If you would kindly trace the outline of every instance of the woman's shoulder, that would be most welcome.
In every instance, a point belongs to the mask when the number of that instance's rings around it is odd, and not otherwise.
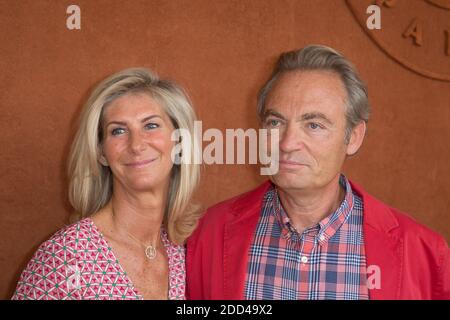
[[[86,218],[63,228],[58,231],[46,241],[41,244],[21,274],[13,299],[71,299],[76,298],[77,287],[76,282],[79,276],[80,266],[80,262],[93,256],[95,251],[104,246],[104,241],[102,241],[102,236],[90,218]]]
[[[66,264],[76,259],[79,254],[89,249],[103,246],[102,235],[96,227],[91,218],[86,218],[64,227],[59,230],[39,246],[31,260],[30,263],[42,263],[51,260],[53,265],[62,264]]]
[[[40,246],[40,249],[53,247],[57,246],[64,250],[75,250],[79,247],[84,245],[89,242],[97,242],[103,237],[95,226],[91,218],[84,218],[84,219],[64,227],[59,230],[55,233],[46,241]]]

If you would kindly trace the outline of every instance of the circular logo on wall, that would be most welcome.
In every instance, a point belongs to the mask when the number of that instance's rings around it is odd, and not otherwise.
[[[389,56],[401,65],[423,76],[443,81],[450,81],[450,0],[347,0],[347,4],[359,23],[374,42]],[[370,16],[367,8],[372,5],[377,5],[380,9],[380,29],[369,29],[366,22]]]

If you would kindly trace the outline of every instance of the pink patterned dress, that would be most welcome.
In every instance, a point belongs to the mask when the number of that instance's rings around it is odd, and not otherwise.
[[[106,240],[90,218],[86,218],[78,222],[62,229],[41,245],[22,273],[15,292],[12,299],[17,300],[31,299],[32,300],[142,300],[143,296],[138,292],[115,256]],[[185,300],[185,250],[183,246],[175,245],[168,240],[167,234],[164,230],[161,237],[167,252],[169,268],[169,300]]]

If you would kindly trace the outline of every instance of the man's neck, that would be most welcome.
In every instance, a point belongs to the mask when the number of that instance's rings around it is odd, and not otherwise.
[[[345,190],[340,186],[339,179],[339,175],[329,183],[329,184],[322,188],[313,190],[286,190],[278,189],[279,198],[284,209],[289,218],[291,223],[300,234],[306,229],[315,225],[325,218],[332,214],[341,204],[345,196]]]

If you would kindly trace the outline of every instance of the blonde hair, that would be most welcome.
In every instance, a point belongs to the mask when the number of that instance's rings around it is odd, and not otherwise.
[[[183,142],[183,146],[192,149],[185,153],[191,157],[180,164],[174,164],[172,169],[166,211],[163,223],[171,241],[178,244],[182,244],[195,228],[200,214],[197,206],[190,203],[193,193],[199,182],[200,174],[200,166],[194,161],[200,152],[199,144],[194,141],[198,138],[194,130],[194,123],[196,116],[190,101],[183,89],[173,82],[168,80],[162,80],[150,70],[142,68],[133,68],[124,70],[113,75],[103,81],[95,88],[84,107],[80,120],[79,127],[72,145],[68,163],[69,185],[69,200],[79,217],[86,217],[96,212],[106,205],[112,196],[112,173],[109,167],[102,166],[98,161],[101,155],[102,131],[102,120],[105,107],[117,98],[130,93],[146,93],[159,102],[171,120],[175,128],[188,130],[192,138],[189,143]]]

